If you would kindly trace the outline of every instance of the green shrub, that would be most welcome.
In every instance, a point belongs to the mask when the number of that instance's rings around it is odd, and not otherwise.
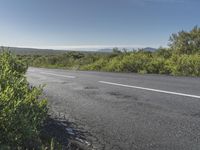
[[[130,55],[126,55],[121,61],[122,69],[122,71],[129,72],[135,72],[137,73],[142,72],[146,72],[147,66],[147,65],[151,60],[151,56],[148,56],[147,54],[140,52],[136,53],[131,53]]]
[[[9,52],[4,52],[0,54],[0,135],[1,133],[0,140],[0,149],[4,144],[4,146],[19,147],[27,147],[31,145],[37,138],[39,133],[39,129],[46,117],[47,113],[47,103],[45,99],[38,100],[42,92],[42,88],[30,87],[24,75],[28,67],[21,61],[17,60],[15,56],[14,56]]]
[[[172,72],[172,74],[176,75],[193,76],[200,76],[200,55],[196,54],[197,55],[181,55],[176,57],[176,60],[174,57],[174,62],[173,67],[174,65]]]
[[[160,57],[153,57],[151,61],[147,64],[147,68],[146,69],[148,73],[152,73],[161,74],[166,73],[165,66],[165,62],[166,60],[164,58]]]
[[[107,64],[108,65],[104,66],[103,70],[108,71],[121,72],[123,68],[122,69],[122,65],[121,61],[123,57],[119,56],[117,57],[115,57],[111,59],[110,60]]]
[[[107,59],[101,58],[100,59],[96,61],[93,63],[86,65],[82,67],[82,70],[94,70],[99,71],[103,70],[103,68],[107,65],[108,61]]]

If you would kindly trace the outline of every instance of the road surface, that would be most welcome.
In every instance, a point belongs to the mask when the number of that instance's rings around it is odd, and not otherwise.
[[[89,131],[96,140],[92,142],[97,145],[97,149],[114,150],[200,150],[200,78],[182,77],[176,77],[161,75],[141,75],[130,73],[115,73],[95,72],[73,71],[69,71],[57,69],[49,69],[29,68],[27,75],[29,82],[35,85],[46,84],[45,91],[49,99],[48,99],[53,111],[65,114],[68,118],[81,125],[84,129]]]

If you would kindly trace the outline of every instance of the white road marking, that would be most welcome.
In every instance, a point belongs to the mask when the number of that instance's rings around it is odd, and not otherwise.
[[[39,72],[42,74],[52,75],[55,76],[69,78],[77,78],[74,76],[63,75],[51,73],[43,72]]]
[[[105,81],[98,81],[101,83],[105,84],[118,86],[132,88],[144,90],[156,92],[162,93],[175,95],[189,97],[196,98],[200,99],[200,96],[198,95],[192,95],[183,93],[179,93],[175,92],[167,91],[156,89],[141,87],[129,85],[126,85],[118,83],[109,82]]]

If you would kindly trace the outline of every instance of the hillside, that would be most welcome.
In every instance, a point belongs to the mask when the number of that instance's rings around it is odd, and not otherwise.
[[[11,47],[9,47],[9,50],[15,54],[18,55],[54,55],[63,54],[67,52],[67,50],[59,50],[47,49],[43,49],[27,48]]]

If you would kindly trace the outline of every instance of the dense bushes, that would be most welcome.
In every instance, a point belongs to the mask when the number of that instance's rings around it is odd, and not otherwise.
[[[45,119],[47,114],[47,109],[46,100],[42,99],[38,100],[41,94],[42,90],[34,87],[30,87],[24,75],[27,69],[27,67],[23,62],[19,60],[8,52],[4,52],[0,54],[0,136],[0,149],[5,149],[8,145],[12,149],[19,147],[28,147],[38,139],[39,131],[41,125]]]
[[[141,49],[138,51],[129,51],[124,48],[121,52],[118,48],[114,48],[112,53],[106,53],[72,52],[68,52],[65,54],[48,56],[50,55],[32,56],[26,56],[25,59],[29,61],[30,65],[40,67],[48,67],[61,68],[72,69],[87,70],[102,71],[125,72],[145,73],[162,74],[178,75],[191,76],[200,76],[199,70],[200,66],[199,62],[200,60],[200,29],[196,26],[190,32],[182,31],[175,34],[170,37],[170,41],[169,48],[160,48],[154,52],[149,52],[145,50]]]
[[[194,55],[182,55],[175,58],[174,63],[174,67],[172,67],[172,74],[176,75],[193,76],[200,76],[200,55],[196,54]]]
[[[200,54],[189,54],[191,55],[183,54],[179,55],[174,52],[169,48],[167,49],[161,48],[155,52],[146,52],[144,51],[120,53],[116,54],[117,53],[109,53],[105,54],[97,53],[88,55],[83,53],[83,57],[79,58],[73,58],[68,55],[52,56],[42,56],[34,59],[31,65],[34,66],[41,67],[62,68],[71,69],[86,70],[101,71],[124,72],[146,73],[161,74],[179,75],[188,76],[200,76],[199,70],[200,66],[199,61],[200,63]],[[52,58],[57,59],[52,64]],[[73,52],[76,53],[78,52]]]

